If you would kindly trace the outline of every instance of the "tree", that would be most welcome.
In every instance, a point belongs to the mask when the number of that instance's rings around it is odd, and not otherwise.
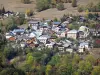
[[[69,3],[73,2],[71,1],[73,0],[68,0]]]
[[[55,5],[56,5],[57,1],[58,0],[51,0],[51,3]]]
[[[0,33],[3,31],[2,26],[3,28],[3,23],[1,21],[0,24]]]
[[[62,3],[58,3],[56,8],[59,10],[64,10],[64,4]]]
[[[92,74],[90,75],[100,75],[100,66],[95,66],[97,67],[94,67],[93,71],[92,69]]]
[[[93,66],[95,62],[95,58],[91,55],[87,55],[85,59],[85,60],[89,62],[90,62]]]
[[[49,1],[47,0],[36,0],[36,7],[38,12],[45,10],[49,8]]]
[[[2,14],[2,10],[0,8],[0,16]]]
[[[0,33],[0,49],[2,45],[3,47],[6,43],[7,42],[5,36],[4,35]]]
[[[86,16],[86,18],[88,18],[89,12],[88,8],[85,12]]]
[[[72,7],[77,7],[77,1],[76,0],[72,0]]]
[[[67,3],[69,1],[67,0],[62,0],[63,3]]]
[[[79,69],[78,69],[81,74],[84,75],[89,75],[91,73],[92,69],[92,64],[90,62],[86,61],[82,60],[84,61],[80,61],[79,64]]]
[[[55,17],[53,21],[57,22],[59,20]]]
[[[54,55],[49,63],[51,65],[57,65],[60,61],[59,57],[60,59],[60,57],[56,55],[55,57]]]
[[[5,12],[5,8],[3,6],[2,11],[3,15]]]
[[[84,11],[84,7],[82,6],[78,6],[77,10],[79,11],[77,12],[83,12]]]
[[[4,68],[0,73],[0,75],[25,75],[25,74],[22,70],[11,67],[6,67],[8,68]]]
[[[16,57],[16,51],[12,50],[14,49],[10,47],[5,47],[4,50],[4,56],[8,59],[12,59],[15,55]]]
[[[75,65],[77,65],[79,63],[80,59],[79,55],[75,54],[72,60],[72,64]]]
[[[51,65],[47,65],[46,68],[46,75],[51,75],[51,71],[52,67]]]
[[[26,15],[28,16],[32,16],[33,15],[33,11],[29,9],[26,10]]]
[[[91,3],[87,4],[87,8],[91,13],[93,10],[94,5],[92,1]]]
[[[96,11],[98,11],[99,13],[100,9],[100,2],[98,2],[96,7]]]
[[[35,59],[32,54],[33,53],[29,53],[28,52],[27,57],[26,63],[30,65],[34,65],[32,64],[35,63]]]
[[[21,0],[21,2],[25,4],[29,4],[30,2],[30,0]]]

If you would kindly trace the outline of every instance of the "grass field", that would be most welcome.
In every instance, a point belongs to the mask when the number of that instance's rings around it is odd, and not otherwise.
[[[36,8],[35,10],[36,5],[36,1],[35,0],[31,0],[31,4],[25,4],[21,3],[21,0],[0,0],[0,4],[4,6],[6,10],[9,10],[17,12],[17,11],[21,12],[25,12],[27,10],[25,9],[30,9],[34,10],[36,15],[35,16],[35,17],[44,18],[51,18],[49,19],[57,17],[58,18],[62,16],[64,14],[68,14],[66,13],[73,14],[82,14],[84,13],[79,13],[77,12],[77,8],[72,8],[70,3],[64,4],[65,6],[65,10],[61,11],[59,11],[56,9],[55,8],[46,10],[41,12],[36,12]],[[90,2],[96,3],[100,0],[77,0],[79,6],[79,3],[81,5],[85,5],[89,3]]]

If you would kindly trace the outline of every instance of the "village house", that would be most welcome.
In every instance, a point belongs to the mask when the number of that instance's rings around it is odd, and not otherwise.
[[[37,36],[36,35],[34,32],[32,32],[29,34],[29,38],[33,38]]]
[[[53,23],[52,27],[57,27],[62,23],[60,22],[53,22],[52,25]]]
[[[42,35],[36,39],[40,40],[39,41],[45,44],[46,44],[47,40],[51,37],[48,35]]]
[[[90,49],[89,44],[90,43],[84,42],[82,43],[80,43],[78,50],[79,53],[83,53],[85,50],[89,50]]]
[[[6,35],[6,39],[8,39],[13,36],[9,34],[11,33],[6,33],[5,37]]]
[[[66,48],[65,51],[71,53],[75,51],[71,48]]]
[[[13,12],[9,11],[8,11],[4,13],[5,18],[6,17],[13,16],[15,14]]]
[[[85,26],[81,26],[79,29],[79,38],[86,38],[90,33],[90,32],[89,28]]]
[[[52,30],[55,32],[59,32],[59,29],[61,28],[57,27],[52,27]]]
[[[78,35],[78,31],[76,30],[71,30],[67,32],[67,38],[77,39]]]
[[[69,21],[64,21],[61,25],[65,27],[67,27],[67,26],[69,23]]]
[[[53,48],[55,43],[56,42],[48,42],[50,43],[47,42],[45,46],[49,48]]]
[[[15,30],[11,31],[14,35],[19,35],[17,34],[21,35],[19,34],[24,34],[25,30],[26,29],[13,29]]]
[[[28,22],[29,26],[30,27],[34,30],[37,30],[39,25],[40,25],[40,21],[32,21],[34,20]]]
[[[66,32],[65,32],[61,31],[63,32],[58,32],[57,35],[57,37],[61,38],[66,37]]]

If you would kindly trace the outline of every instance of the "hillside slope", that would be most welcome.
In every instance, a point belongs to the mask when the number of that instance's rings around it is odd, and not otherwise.
[[[21,12],[25,12],[27,8],[28,9],[31,9],[35,11],[36,11],[35,6],[36,8],[36,0],[31,0],[31,4],[25,4],[21,3],[21,0],[0,0],[0,4],[4,6],[6,10],[9,10],[17,12],[17,11]],[[62,16],[62,15],[67,13],[72,14],[81,14],[77,12],[77,8],[72,8],[70,3],[65,4],[67,3],[63,4],[65,5],[65,10],[61,11],[59,11],[56,9],[55,8],[46,10],[41,12],[36,12],[36,13],[35,17],[46,18],[51,18],[58,17],[58,18]],[[81,5],[85,5],[89,3],[90,2],[96,3],[100,0],[77,0],[78,2],[78,6],[80,4]]]

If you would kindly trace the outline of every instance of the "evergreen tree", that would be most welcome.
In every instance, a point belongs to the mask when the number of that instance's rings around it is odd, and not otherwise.
[[[3,6],[2,10],[2,14],[6,13],[5,12],[5,8]]]

